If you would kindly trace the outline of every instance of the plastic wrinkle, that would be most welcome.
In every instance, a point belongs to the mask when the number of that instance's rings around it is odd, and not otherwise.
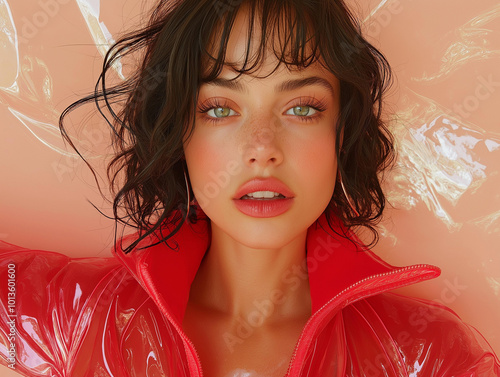
[[[99,21],[100,13],[100,0],[76,0],[82,15],[83,16],[97,48],[102,57],[104,57],[108,51],[110,47],[115,41],[104,22]],[[122,70],[120,59],[117,59],[113,65],[120,78],[125,79]]]
[[[405,112],[400,112],[395,118],[393,131],[399,143],[398,165],[391,178],[395,184],[389,191],[389,201],[397,207],[409,209],[422,202],[452,231],[458,231],[464,223],[456,221],[448,208],[458,206],[461,198],[467,193],[474,194],[488,178],[486,172],[488,167],[479,156],[489,152],[493,155],[485,161],[494,161],[500,157],[499,151],[487,146],[496,144],[500,139],[495,135],[488,135],[459,120],[447,116],[444,109],[440,109],[438,105],[425,98],[417,97],[420,103],[407,99],[413,103]],[[491,218],[494,223],[498,222],[498,217],[486,214],[472,222],[482,226],[481,222]],[[453,211],[458,212],[459,208]]]
[[[474,17],[454,32],[449,34],[458,36],[457,40],[449,41],[450,45],[443,54],[440,60],[442,62],[438,72],[429,75],[425,74],[418,78],[411,78],[416,82],[428,83],[443,80],[458,70],[464,65],[476,61],[481,61],[486,60],[500,56],[500,49],[494,49],[491,41],[498,37],[499,30],[495,25],[491,25],[496,21],[498,23],[500,19],[500,4],[496,4],[489,9]]]

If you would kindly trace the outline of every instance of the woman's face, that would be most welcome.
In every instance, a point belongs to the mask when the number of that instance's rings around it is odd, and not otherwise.
[[[335,76],[317,63],[301,70],[290,71],[283,65],[269,77],[259,78],[266,75],[278,64],[274,54],[269,53],[259,71],[252,75],[245,74],[233,82],[228,81],[238,75],[227,65],[216,81],[204,84],[200,88],[194,129],[190,139],[184,146],[186,161],[194,194],[202,209],[211,220],[213,229],[217,227],[238,242],[253,248],[278,248],[287,244],[300,235],[320,216],[328,204],[334,189],[337,166],[335,151],[335,126],[339,111],[340,86]],[[229,40],[226,61],[242,63],[247,41],[247,18],[244,11],[240,11]],[[275,191],[286,196],[275,199],[240,197],[244,194],[256,191]],[[241,190],[242,185],[254,179],[263,184]],[[278,180],[285,186],[266,185],[266,179]],[[256,34],[251,37],[257,44],[260,36]]]

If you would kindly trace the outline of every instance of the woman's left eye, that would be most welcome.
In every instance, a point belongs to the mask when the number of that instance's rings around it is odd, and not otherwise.
[[[317,111],[317,110],[310,106],[304,105],[306,106],[295,106],[289,109],[286,113],[288,115],[293,115],[303,117],[311,116],[318,112]]]

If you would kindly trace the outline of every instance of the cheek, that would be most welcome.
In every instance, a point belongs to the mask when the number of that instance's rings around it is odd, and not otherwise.
[[[200,133],[194,132],[189,142],[185,147],[185,155],[192,187],[195,195],[213,198],[212,197],[227,185],[226,173],[228,162],[234,160],[231,156],[230,149],[225,145],[223,139]]]
[[[306,141],[307,142],[297,143],[293,148],[297,165],[301,171],[305,181],[311,183],[311,189],[314,187],[316,191],[327,193],[325,192],[333,191],[336,177],[337,165],[335,150],[335,137],[333,133],[324,133]]]

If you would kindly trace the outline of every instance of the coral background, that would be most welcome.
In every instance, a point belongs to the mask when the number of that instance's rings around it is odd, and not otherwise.
[[[387,115],[397,139],[398,164],[384,179],[391,205],[381,226],[382,238],[375,250],[382,258],[395,265],[427,263],[442,267],[443,273],[438,279],[403,289],[403,293],[440,301],[453,309],[467,322],[477,328],[500,354],[500,178],[500,67],[500,5],[497,0],[358,0],[347,1],[362,21],[363,32],[387,57],[395,72],[396,80],[387,102]],[[57,124],[60,113],[67,105],[93,90],[105,52],[117,36],[140,25],[154,2],[123,0],[0,0],[0,240],[30,248],[50,250],[73,256],[110,256],[115,224],[95,210],[90,201],[110,215],[109,206],[98,193],[94,179],[81,159],[62,141]],[[70,117],[69,131],[84,155],[100,172],[104,171],[109,136],[107,127],[92,106],[85,106]],[[116,66],[117,80],[127,75],[128,65]]]

